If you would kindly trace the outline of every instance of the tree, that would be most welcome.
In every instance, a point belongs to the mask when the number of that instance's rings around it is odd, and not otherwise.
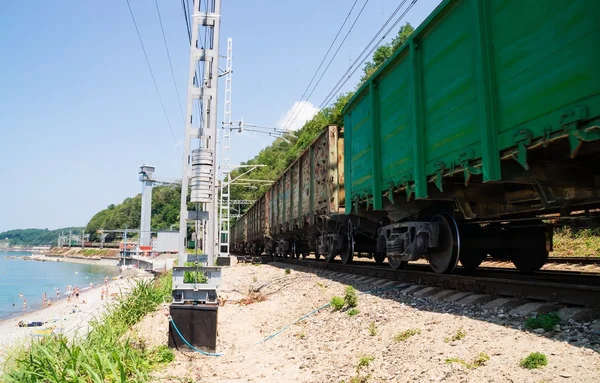
[[[358,89],[372,74],[376,72],[379,67],[393,55],[395,51],[399,49],[408,39],[414,31],[414,29],[410,23],[407,23],[400,28],[396,37],[389,43],[382,45],[375,50],[372,60],[366,63],[363,69],[363,75],[357,86]]]

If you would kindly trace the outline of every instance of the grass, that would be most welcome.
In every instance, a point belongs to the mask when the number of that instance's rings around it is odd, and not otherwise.
[[[547,314],[540,314],[534,317],[527,318],[525,322],[525,327],[528,329],[533,329],[542,328],[546,331],[551,331],[556,325],[560,323],[561,319],[557,313],[549,313]]]
[[[347,286],[345,290],[344,300],[347,306],[351,308],[355,307],[358,305],[358,301],[357,292],[355,288],[351,286]]]
[[[371,322],[369,326],[369,335],[372,336],[376,336],[377,334],[377,327],[375,323],[376,322]]]
[[[359,310],[355,308],[351,308],[351,309],[347,311],[347,314],[350,316],[354,316],[360,313],[360,311]]]
[[[329,304],[333,307],[334,311],[338,311],[342,309],[343,308],[345,303],[343,298],[338,296],[333,296]]]
[[[207,283],[208,279],[204,273],[200,271],[195,271],[191,272],[187,271],[185,272],[184,273],[184,283]],[[196,266],[195,262],[185,262],[184,266]]]
[[[40,341],[34,340],[27,346],[14,350],[12,359],[8,360],[4,370],[3,381],[8,383],[17,382],[23,383],[46,382],[58,383],[77,382],[93,383],[116,382],[145,382],[149,380],[152,370],[159,365],[172,361],[174,356],[171,350],[165,346],[147,348],[145,343],[126,335],[128,330],[147,314],[153,311],[165,300],[170,299],[172,278],[170,272],[155,281],[139,281],[128,296],[121,295],[117,297],[117,304],[110,306],[101,317],[90,322],[91,330],[85,338],[77,338],[70,340],[61,335],[44,338]]]
[[[286,268],[285,270],[285,274],[288,275],[291,273],[291,269],[290,268]]]
[[[445,360],[446,364],[457,363],[458,363],[463,365],[469,369],[475,369],[484,365],[490,358],[487,354],[483,353],[480,353],[473,361],[472,363],[469,363],[459,358],[448,358]]]
[[[451,343],[450,342],[459,340],[463,339],[466,335],[466,331],[465,331],[461,328],[450,338],[446,338],[443,340],[447,343]]]
[[[415,328],[417,329],[409,329],[397,334],[393,338],[394,342],[398,343],[401,342],[405,341],[409,338],[413,336],[421,333],[421,329]]]
[[[553,240],[553,249],[552,256],[579,257],[583,257],[587,256],[592,257],[596,257],[600,256],[600,228],[593,228],[575,229],[564,227],[555,229]]]
[[[538,352],[534,352],[529,355],[525,358],[520,361],[520,366],[527,369],[535,369],[539,368],[548,364],[547,357],[543,354]]]
[[[372,361],[374,361],[375,358],[373,356],[369,355],[364,355],[366,356],[361,356],[357,365],[357,371],[365,367],[368,367]]]

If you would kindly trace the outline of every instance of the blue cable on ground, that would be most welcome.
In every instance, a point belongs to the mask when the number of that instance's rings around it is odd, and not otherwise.
[[[188,342],[183,336],[175,324],[172,318],[169,315],[169,319],[174,328],[179,336],[184,342],[185,344],[193,350],[206,356],[219,357],[223,355],[220,353],[211,353],[203,351],[204,350],[197,349]]]
[[[328,303],[317,308],[301,317],[260,341],[255,344],[260,344],[265,342],[273,338],[292,326],[293,325],[317,313],[332,304]],[[196,348],[189,343],[183,336],[175,324],[172,317],[168,316],[170,321],[180,338],[184,341],[184,343],[194,351],[206,356],[219,357],[223,355],[220,353],[210,353]],[[393,287],[376,289],[364,292],[360,292],[358,295],[370,294],[393,290],[405,287],[403,286],[391,286]]]

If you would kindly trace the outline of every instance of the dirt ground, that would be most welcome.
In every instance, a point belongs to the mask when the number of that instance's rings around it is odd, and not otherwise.
[[[158,382],[380,382],[600,382],[599,338],[583,327],[574,333],[585,340],[566,339],[562,331],[540,334],[522,330],[523,319],[504,314],[481,312],[477,308],[451,307],[427,299],[401,294],[396,290],[358,295],[358,314],[350,317],[347,310],[335,311],[328,307],[297,323],[290,325],[299,318],[330,301],[334,295],[343,296],[346,284],[338,282],[355,278],[292,269],[288,275],[285,270],[290,265],[274,263],[266,265],[238,265],[223,269],[223,282],[219,294],[225,304],[219,308],[218,340],[217,351],[223,356],[210,358],[191,351],[176,351],[176,360],[155,375]],[[134,330],[150,345],[167,344],[168,320],[164,310],[159,310],[138,324]],[[538,369],[528,370],[520,366],[520,361],[533,352],[546,354],[548,364]],[[378,286],[351,282],[361,293],[382,286]],[[411,329],[414,336],[397,336]],[[264,339],[289,325],[286,329],[270,339]],[[570,323],[567,327],[577,327],[579,323]]]

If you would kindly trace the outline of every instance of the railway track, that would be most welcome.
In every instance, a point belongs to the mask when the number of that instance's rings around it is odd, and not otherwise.
[[[366,261],[359,261],[349,265],[345,265],[338,261],[329,263],[312,259],[301,259],[277,258],[276,261],[316,269],[376,278],[382,278],[401,282],[414,283],[447,289],[483,294],[512,297],[528,300],[547,301],[563,304],[587,307],[600,307],[600,276],[592,273],[545,270],[528,275],[523,274],[514,269],[502,268],[483,268],[470,272],[461,268],[457,268],[454,274],[437,274],[431,271],[426,265],[412,264],[403,270],[393,270],[387,264],[379,265]]]

